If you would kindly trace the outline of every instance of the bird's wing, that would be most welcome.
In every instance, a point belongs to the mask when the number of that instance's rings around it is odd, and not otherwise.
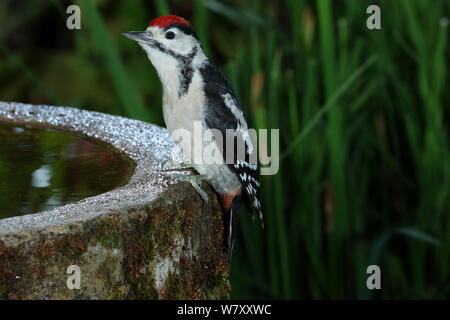
[[[227,129],[235,130],[233,135],[234,143],[234,149],[232,153],[232,160],[227,162],[232,172],[234,172],[242,184],[246,194],[249,198],[251,206],[258,215],[262,224],[262,213],[259,198],[259,192],[260,186],[258,166],[256,161],[251,161],[257,148],[254,148],[247,130],[248,128],[240,103],[232,88],[221,71],[211,63],[207,63],[201,70],[205,81],[204,88],[207,99],[208,99],[204,113],[206,126],[211,129],[216,129],[220,131],[224,140],[222,146],[219,146],[225,161],[227,161],[226,156],[231,157],[227,153],[226,147]],[[244,154],[238,152],[238,146],[245,145],[245,150]]]

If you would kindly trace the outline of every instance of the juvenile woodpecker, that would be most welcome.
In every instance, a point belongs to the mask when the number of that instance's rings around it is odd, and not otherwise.
[[[163,88],[163,116],[170,135],[177,129],[187,129],[193,139],[202,139],[194,129],[194,123],[200,123],[203,131],[217,131],[221,133],[225,140],[216,143],[224,162],[219,164],[206,161],[197,164],[194,160],[197,151],[190,152],[191,163],[198,173],[207,180],[219,196],[224,211],[230,214],[229,221],[229,252],[228,257],[231,261],[237,222],[237,213],[240,206],[242,192],[246,194],[253,209],[263,223],[260,202],[258,198],[260,183],[257,163],[249,161],[255,150],[247,131],[248,127],[239,101],[231,86],[223,74],[205,55],[198,37],[188,21],[175,15],[165,15],[152,20],[145,31],[124,32],[125,36],[136,41],[143,48],[158,74]],[[227,129],[234,130],[234,146],[232,150],[226,150],[225,137],[229,136]],[[197,185],[193,184],[204,200],[206,195]],[[245,150],[242,154],[238,150],[238,145],[243,145]],[[186,147],[179,141],[175,141],[184,151]]]

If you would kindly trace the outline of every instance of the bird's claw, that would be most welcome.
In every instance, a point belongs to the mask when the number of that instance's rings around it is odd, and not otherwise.
[[[206,192],[202,189],[200,185],[202,181],[206,179],[206,176],[202,175],[190,175],[180,174],[176,174],[172,176],[177,180],[182,181],[186,181],[190,182],[190,183],[201,197],[203,201],[203,209],[206,208],[209,202],[209,198]]]
[[[188,163],[178,162],[173,161],[172,159],[167,159],[169,160],[164,161],[161,166],[161,170],[160,171],[164,172],[183,171],[193,171],[194,169],[192,165]],[[172,168],[168,169],[163,169],[169,162],[169,164],[168,166]]]
[[[175,161],[171,158],[168,159],[162,162],[161,167],[161,171],[183,171],[193,169],[193,167],[191,164],[183,162]],[[165,169],[163,168],[167,166],[166,165],[171,168],[169,169]]]

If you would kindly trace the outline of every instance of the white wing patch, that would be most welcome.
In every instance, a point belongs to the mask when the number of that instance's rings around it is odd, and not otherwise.
[[[234,166],[250,199],[252,205],[257,211],[262,224],[263,224],[263,221],[260,202],[258,198],[258,190],[260,187],[260,183],[257,178],[253,175],[257,173],[258,167],[257,163],[250,163],[246,161],[237,160]],[[222,95],[222,97],[226,106],[231,112],[237,121],[237,127],[236,131],[239,131],[247,147],[247,151],[250,156],[254,151],[250,136],[248,132],[248,126],[243,113],[235,99],[231,94],[227,93]]]
[[[248,126],[245,119],[244,115],[241,109],[237,107],[236,101],[235,100],[232,96],[231,94],[227,93],[222,95],[225,104],[230,110],[238,122],[237,131],[240,131],[245,142],[248,148],[248,153],[251,154],[253,153],[253,146],[250,137],[248,133]]]
[[[228,107],[241,126],[242,127],[246,129],[247,129],[247,124],[245,120],[244,115],[241,109],[237,107],[236,103],[231,94],[227,93],[222,95],[222,97],[224,100],[225,105]]]
[[[244,130],[240,128],[237,128],[242,132],[242,136],[248,148],[248,153],[251,154],[253,153],[253,146],[247,129]]]

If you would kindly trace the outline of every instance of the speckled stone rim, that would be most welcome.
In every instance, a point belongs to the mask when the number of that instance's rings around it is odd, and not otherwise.
[[[166,129],[144,122],[106,114],[67,107],[59,107],[43,105],[34,105],[11,102],[0,102],[0,122],[49,128],[64,131],[94,139],[107,144],[128,156],[136,165],[134,172],[126,185],[105,193],[46,211],[22,216],[0,219],[0,235],[6,235],[52,227],[53,230],[60,226],[89,219],[118,210],[146,204],[154,200],[176,181],[170,178],[170,173],[161,172],[164,164],[170,163],[169,159],[173,158],[172,151],[176,148]]]
[[[120,117],[70,108],[0,102],[0,122],[49,128],[68,132],[106,143],[130,157],[136,164],[134,172],[126,185],[105,193],[47,211],[0,220],[0,300],[5,299],[228,299],[230,294],[229,274],[230,270],[224,238],[224,216],[217,198],[206,182],[202,182],[202,189],[207,192],[210,200],[205,207],[197,192],[186,182],[181,182],[170,175],[182,173],[161,171],[173,166],[173,161],[181,160],[181,153],[172,154],[177,148],[166,130],[157,126]],[[81,274],[81,288],[73,290],[67,286],[68,275],[66,269],[72,265],[79,266]]]

